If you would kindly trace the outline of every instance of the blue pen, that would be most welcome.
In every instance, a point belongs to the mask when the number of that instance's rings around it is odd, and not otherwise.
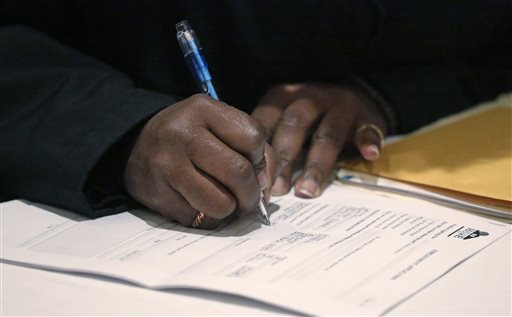
[[[206,61],[202,53],[202,49],[195,33],[186,20],[184,20],[176,24],[177,34],[177,39],[178,41],[190,71],[193,76],[195,81],[202,93],[207,94],[213,98],[219,100],[217,93],[213,85],[212,78],[209,72]],[[263,219],[265,224],[270,225],[267,209],[266,209],[262,192],[259,204],[259,212]]]

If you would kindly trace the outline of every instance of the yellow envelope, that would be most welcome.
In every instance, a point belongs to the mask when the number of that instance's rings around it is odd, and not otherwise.
[[[359,161],[343,162],[342,167],[402,181],[460,192],[503,201],[508,205],[512,200],[512,93],[501,96],[495,101],[480,106],[463,114],[454,116],[420,130],[394,143],[388,144],[383,148],[380,159],[372,163]]]

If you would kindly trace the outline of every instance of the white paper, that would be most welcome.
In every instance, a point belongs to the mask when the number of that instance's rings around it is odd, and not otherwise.
[[[151,288],[167,288],[180,287],[212,290],[244,296],[299,312],[316,315],[335,314],[381,314],[431,283],[463,261],[510,231],[510,226],[425,202],[380,197],[332,185],[321,198],[312,200],[299,199],[290,194],[272,201],[280,209],[271,214],[272,227],[263,226],[254,220],[258,217],[240,219],[216,231],[195,230],[167,222],[155,214],[140,210],[93,220],[88,220],[70,213],[17,201],[2,204],[2,257],[3,261],[23,263],[66,271],[83,272],[112,276]]]
[[[413,185],[397,181],[360,172],[343,169],[339,169],[337,173],[337,181],[347,185],[353,185],[372,190],[376,193],[381,193],[385,192],[400,195],[410,196],[455,208],[488,216],[493,217],[500,221],[512,223],[512,214],[510,210],[502,207],[474,203],[435,193]]]

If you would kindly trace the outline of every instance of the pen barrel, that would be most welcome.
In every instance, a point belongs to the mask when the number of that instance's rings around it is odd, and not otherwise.
[[[202,52],[201,46],[195,34],[186,21],[183,21],[177,24],[178,33],[177,34],[177,39],[185,58],[188,67],[197,85],[201,92],[209,95],[213,98],[218,100],[219,98],[213,85],[212,78],[208,69],[208,66]]]
[[[218,100],[219,98],[217,94],[213,84],[212,79],[205,61],[200,51],[196,51],[188,54],[185,57],[186,62],[195,81],[197,85],[201,92],[209,95],[213,98]]]

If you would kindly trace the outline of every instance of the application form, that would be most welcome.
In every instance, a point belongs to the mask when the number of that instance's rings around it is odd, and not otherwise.
[[[69,212],[24,201],[14,201],[1,204],[2,261],[62,271],[87,273],[112,277],[154,289],[185,288],[214,291],[246,297],[302,313],[315,315],[338,314],[383,314],[441,277],[467,259],[509,232],[510,225],[464,213],[453,209],[418,200],[380,196],[349,187],[330,186],[320,198],[309,200],[297,198],[292,194],[274,198],[270,209],[272,226],[262,226],[256,219],[257,215],[236,220],[211,231],[186,228],[145,210],[137,210],[94,220],[90,220]]]

